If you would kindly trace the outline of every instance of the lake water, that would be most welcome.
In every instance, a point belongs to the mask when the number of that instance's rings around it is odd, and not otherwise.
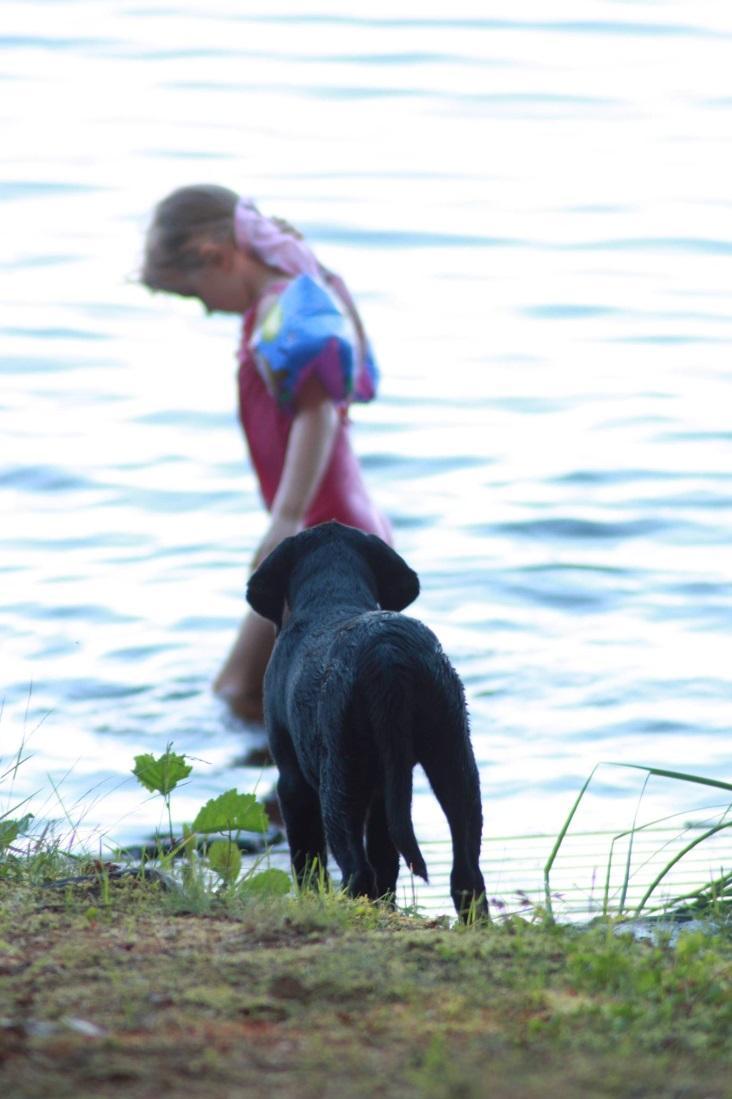
[[[177,819],[190,819],[201,801],[230,787],[269,789],[273,772],[238,764],[252,738],[211,694],[210,684],[241,620],[247,565],[266,524],[235,420],[236,317],[205,318],[193,303],[151,296],[134,283],[148,210],[169,189],[201,180],[234,186],[303,229],[326,264],[345,274],[360,303],[384,373],[380,400],[354,412],[354,440],[373,494],[394,522],[399,549],[420,574],[424,592],[414,610],[437,632],[466,682],[484,794],[487,838],[557,831],[582,782],[598,761],[639,763],[732,779],[730,641],[732,626],[732,430],[729,423],[732,112],[729,72],[732,8],[721,2],[558,0],[556,4],[472,2],[369,3],[230,0],[138,2],[25,1],[4,3],[2,35],[1,334],[0,754],[7,763],[23,740],[30,758],[1,787],[0,813],[28,796],[33,811],[110,843],[148,836],[162,816],[129,775],[134,754],[174,747],[203,761],[173,806]],[[602,829],[628,825],[644,775],[601,768],[577,826]],[[642,803],[643,820],[725,800],[653,779]],[[413,808],[417,832],[425,841],[445,839],[444,823],[420,776]]]

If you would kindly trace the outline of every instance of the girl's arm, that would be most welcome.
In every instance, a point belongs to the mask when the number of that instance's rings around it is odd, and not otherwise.
[[[253,568],[286,537],[295,533],[300,529],[328,465],[339,423],[340,415],[332,400],[315,377],[304,383],[298,395],[297,409],[290,433],[281,480],[273,503],[269,530],[258,549],[253,562]],[[271,624],[250,611],[245,618],[234,646],[214,683],[214,690],[227,699],[238,714],[248,720],[262,721],[261,684],[274,640],[274,631]]]
[[[272,506],[270,527],[258,549],[253,562],[253,568],[286,537],[300,530],[329,462],[340,420],[339,411],[318,379],[312,376],[302,386],[297,397],[297,409],[289,436],[282,475]]]

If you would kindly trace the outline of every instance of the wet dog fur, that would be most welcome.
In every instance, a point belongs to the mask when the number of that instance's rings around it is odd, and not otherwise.
[[[331,521],[284,540],[257,569],[248,583],[247,598],[254,610],[274,623],[278,634],[264,681],[264,711],[271,751],[279,772],[278,793],[295,872],[302,881],[315,863],[324,869],[329,847],[341,871],[344,885],[352,895],[394,898],[401,854],[414,873],[427,880],[427,869],[414,834],[411,818],[413,766],[420,763],[447,818],[452,838],[451,894],[459,916],[486,913],[485,887],[479,864],[482,824],[481,798],[462,683],[434,635],[422,622],[399,613],[420,593],[417,575],[395,551],[377,537]]]

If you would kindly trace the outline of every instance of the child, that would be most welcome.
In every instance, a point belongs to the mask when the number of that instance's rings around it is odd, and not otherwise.
[[[361,320],[343,281],[320,265],[304,241],[287,223],[262,217],[252,202],[223,187],[203,185],[179,188],[157,205],[147,236],[142,281],[148,288],[200,299],[207,312],[221,311],[243,314],[243,331],[238,357],[239,416],[270,519],[269,528],[254,557],[253,568],[286,537],[307,526],[334,519],[390,540],[390,526],[369,499],[348,435],[348,403],[369,400],[375,395],[376,372]],[[274,640],[271,624],[250,611],[243,623],[234,646],[213,686],[245,720],[262,720],[261,683]]]

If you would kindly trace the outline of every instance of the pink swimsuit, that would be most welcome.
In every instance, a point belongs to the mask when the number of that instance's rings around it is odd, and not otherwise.
[[[255,305],[245,315],[239,356],[240,366],[238,374],[239,416],[266,507],[270,510],[282,475],[289,436],[294,417],[292,412],[279,406],[258,371],[250,346],[256,315]],[[329,464],[306,516],[305,525],[309,527],[333,519],[381,537],[391,544],[391,531],[388,521],[372,504],[365,487],[358,462],[350,444],[346,405],[338,405],[341,416]]]

